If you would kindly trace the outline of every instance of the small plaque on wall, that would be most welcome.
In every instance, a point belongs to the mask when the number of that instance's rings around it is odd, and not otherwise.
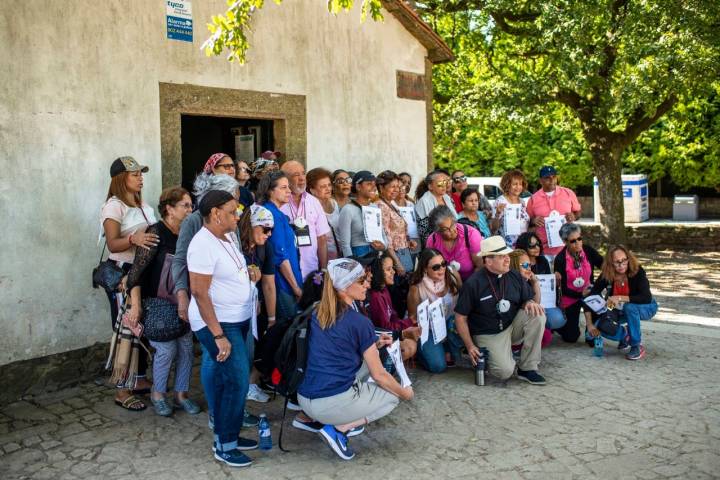
[[[425,75],[409,72],[401,71],[397,71],[396,77],[397,79],[397,94],[398,98],[401,98],[415,100],[426,100],[426,96]]]

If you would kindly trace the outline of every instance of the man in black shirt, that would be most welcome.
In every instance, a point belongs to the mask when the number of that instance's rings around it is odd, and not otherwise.
[[[528,282],[517,272],[510,270],[509,249],[500,235],[483,240],[480,255],[484,258],[485,266],[470,277],[461,288],[455,311],[456,327],[474,364],[480,356],[479,347],[486,347],[489,353],[488,365],[492,375],[504,380],[512,377],[516,365],[512,354],[511,345],[523,343],[516,377],[532,384],[543,385],[546,380],[536,371],[541,357],[541,342],[546,319],[543,307],[533,301],[534,293]]]

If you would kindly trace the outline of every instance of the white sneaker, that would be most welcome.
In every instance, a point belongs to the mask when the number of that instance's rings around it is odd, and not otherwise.
[[[265,403],[269,402],[270,398],[267,394],[260,389],[257,384],[250,384],[249,386],[248,393],[246,399],[252,401],[260,403]]]
[[[290,401],[288,401],[287,405],[287,409],[289,410],[296,411],[302,411],[302,407]]]

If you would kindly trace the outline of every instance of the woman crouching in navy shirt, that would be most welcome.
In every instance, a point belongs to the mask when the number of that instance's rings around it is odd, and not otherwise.
[[[355,456],[348,443],[348,433],[359,434],[364,429],[364,425],[387,415],[398,405],[399,399],[411,400],[414,395],[412,387],[402,387],[383,367],[379,355],[374,328],[370,319],[354,310],[352,303],[365,298],[368,285],[365,271],[361,264],[351,259],[341,258],[329,262],[321,301],[314,312],[310,323],[307,368],[304,380],[298,391],[299,404],[307,415],[326,425],[319,432],[335,453],[343,459],[350,460]],[[378,343],[387,344],[390,340],[389,336],[384,336]],[[371,376],[374,383],[368,381]]]

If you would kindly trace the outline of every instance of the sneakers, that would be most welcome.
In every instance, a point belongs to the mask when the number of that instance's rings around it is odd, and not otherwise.
[[[258,448],[259,445],[257,441],[241,437],[238,437],[237,444],[237,450],[244,451],[254,450]],[[216,453],[216,445],[214,441],[212,449]]]
[[[248,393],[246,399],[250,401],[254,401],[260,403],[266,403],[270,401],[269,395],[262,391],[257,384],[250,384],[249,386]]]
[[[302,407],[295,403],[291,401],[288,401],[287,405],[287,409],[293,411],[302,411]]]
[[[293,420],[292,426],[298,429],[314,433],[319,433],[324,426],[324,424],[313,420],[307,421],[300,420],[297,415]]]
[[[517,369],[517,378],[521,380],[525,381],[534,385],[545,385],[546,383],[544,377],[534,370],[528,371]]]
[[[252,460],[240,451],[237,448],[228,452],[215,451],[214,456],[216,459],[227,464],[228,465],[234,467],[244,467],[248,466],[252,464]]]
[[[629,351],[626,355],[626,360],[639,360],[645,357],[646,349],[642,344],[637,346],[632,346]]]
[[[150,399],[153,405],[156,414],[160,416],[168,417],[172,415],[173,411],[173,408],[166,398],[154,399],[151,397]]]
[[[623,351],[621,352],[627,353],[627,352],[630,348],[629,341],[630,343],[630,338],[629,334],[626,334],[618,343],[618,350]]]
[[[246,409],[244,412],[243,423],[242,427],[246,428],[251,427],[256,427],[259,423],[259,419],[257,416],[250,414]]]
[[[355,455],[348,443],[347,436],[341,432],[337,431],[332,425],[325,425],[319,432],[328,445],[338,456],[344,460],[351,460]]]
[[[365,427],[366,426],[362,425],[352,429],[345,433],[347,437],[352,437],[357,436],[361,434],[365,431]]]

